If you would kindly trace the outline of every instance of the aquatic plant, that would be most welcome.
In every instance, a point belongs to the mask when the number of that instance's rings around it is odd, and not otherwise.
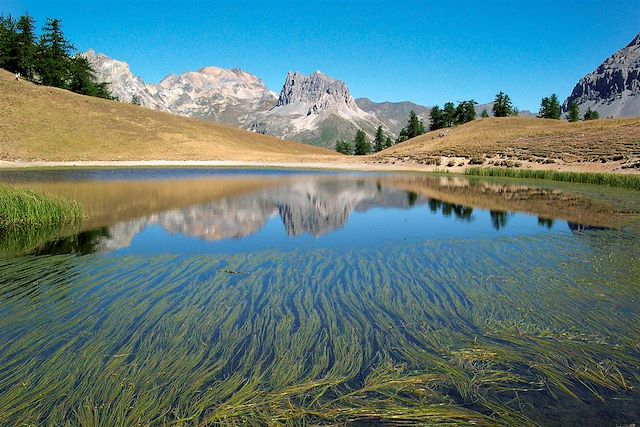
[[[0,185],[0,229],[23,227],[47,227],[80,224],[82,218],[82,208],[78,203],[68,200],[27,190]]]
[[[533,425],[549,418],[549,411],[568,402],[588,402],[580,411],[581,417],[602,401],[614,409],[627,397],[640,385],[640,312],[637,302],[640,292],[640,247],[622,231],[513,238],[446,241],[349,251],[327,249],[290,252],[274,251],[239,255],[165,256],[28,256],[0,261],[0,424],[71,425],[331,425],[361,422],[434,425]]]
[[[640,190],[640,175],[636,174],[587,173],[585,172],[565,172],[546,170],[514,169],[500,168],[480,168],[474,167],[465,169],[465,174],[475,176],[489,176],[500,177],[523,178],[545,179],[549,180],[604,185],[625,188],[635,190]]]

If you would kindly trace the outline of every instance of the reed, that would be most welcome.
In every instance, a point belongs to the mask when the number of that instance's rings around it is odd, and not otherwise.
[[[13,188],[5,185],[0,185],[0,230],[14,228],[46,228],[79,224],[84,216],[81,206],[76,202],[48,195],[27,190]]]
[[[566,172],[546,170],[514,169],[500,168],[467,168],[464,173],[471,176],[523,178],[544,179],[558,181],[604,185],[623,188],[640,191],[640,174],[622,174],[600,173],[572,172]]]

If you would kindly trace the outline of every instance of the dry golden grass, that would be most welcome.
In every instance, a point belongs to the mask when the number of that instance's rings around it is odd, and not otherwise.
[[[479,164],[502,166],[540,165],[550,169],[561,165],[606,164],[611,169],[631,171],[640,169],[640,119],[616,119],[569,123],[564,121],[532,118],[512,117],[482,119],[453,128],[430,132],[371,156],[368,160],[372,162],[392,163],[397,162],[408,162],[446,166],[445,162],[451,161],[455,165],[467,164],[472,159]]]
[[[25,81],[16,82],[10,73],[0,69],[0,160],[38,160],[61,161],[102,160],[222,160],[292,162],[330,161],[341,156],[329,150],[253,133],[227,126],[155,111],[128,104],[79,95],[60,89],[35,85]]]

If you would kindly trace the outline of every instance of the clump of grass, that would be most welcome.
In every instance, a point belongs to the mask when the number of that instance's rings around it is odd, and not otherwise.
[[[29,227],[34,228],[46,228],[79,224],[83,216],[82,207],[76,202],[26,190],[4,186],[0,186],[0,230]]]
[[[478,167],[465,169],[465,174],[475,176],[509,177],[516,178],[525,178],[544,179],[556,181],[564,181],[569,182],[594,184],[631,189],[640,191],[640,175],[622,174],[598,173],[568,172],[545,170],[512,169],[492,168],[479,168]]]

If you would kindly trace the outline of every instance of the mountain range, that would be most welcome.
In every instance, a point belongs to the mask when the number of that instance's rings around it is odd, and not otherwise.
[[[279,95],[270,91],[260,78],[242,70],[208,67],[178,75],[169,75],[157,84],[148,84],[131,72],[128,64],[90,50],[84,54],[94,69],[98,80],[108,82],[110,92],[121,101],[134,103],[153,109],[230,125],[255,132],[295,141],[332,148],[337,139],[351,140],[358,129],[363,129],[371,139],[380,125],[385,134],[395,139],[405,125],[410,111],[415,111],[425,124],[429,123],[430,108],[410,102],[375,102],[367,98],[353,99],[346,84],[318,71],[306,76],[298,72],[288,72]],[[566,112],[572,102],[577,102],[582,114],[589,108],[598,112],[601,117],[625,117],[640,116],[640,33],[630,44],[605,61],[598,69],[582,78],[562,106]],[[476,105],[478,116],[485,108],[490,115],[492,103]],[[520,115],[533,116],[529,111],[522,111]]]

